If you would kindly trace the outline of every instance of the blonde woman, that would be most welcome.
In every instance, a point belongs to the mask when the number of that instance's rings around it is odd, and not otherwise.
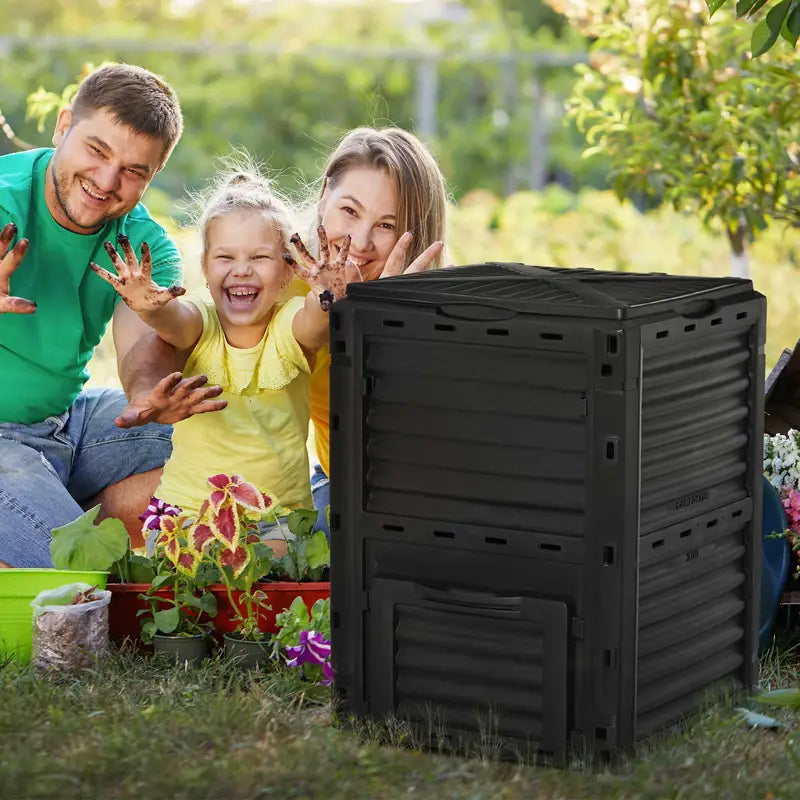
[[[324,229],[330,248],[330,259],[336,259],[349,236],[348,262],[356,267],[364,281],[441,267],[444,244],[446,205],[445,182],[438,164],[424,144],[413,134],[395,127],[379,129],[363,127],[349,131],[340,141],[328,159],[321,181],[321,189],[316,204],[316,225]],[[313,422],[315,448],[318,460],[312,476],[313,503],[319,512],[318,527],[328,532],[325,510],[330,501],[329,478],[329,378],[330,354],[326,345],[316,353],[311,380],[311,417]],[[308,254],[304,260],[309,268],[325,266]],[[298,294],[305,295],[309,288],[297,280],[293,286]],[[312,249],[319,250],[318,243],[314,237]]]

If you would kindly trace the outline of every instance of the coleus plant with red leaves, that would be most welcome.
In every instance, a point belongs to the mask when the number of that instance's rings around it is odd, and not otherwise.
[[[153,583],[153,591],[166,585],[181,588],[175,598],[175,610],[167,621],[171,624],[177,616],[193,618],[199,609],[207,611],[210,606],[202,587],[219,578],[227,588],[237,632],[244,638],[258,639],[263,635],[258,626],[258,608],[267,608],[265,592],[253,589],[254,584],[273,567],[273,553],[257,535],[257,523],[272,513],[273,501],[241,476],[221,474],[209,477],[210,493],[196,518],[191,518],[177,507],[166,505],[154,498],[143,517],[146,537],[162,567]],[[162,631],[163,611],[154,614],[155,628]],[[233,590],[241,590],[241,604],[234,603]],[[187,591],[192,583],[194,591]]]

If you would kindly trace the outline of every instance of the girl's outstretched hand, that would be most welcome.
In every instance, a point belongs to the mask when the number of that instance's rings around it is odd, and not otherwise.
[[[135,312],[145,312],[157,310],[175,298],[185,294],[185,288],[178,286],[162,287],[153,282],[151,276],[152,262],[149,247],[144,241],[141,248],[141,266],[137,259],[128,237],[120,233],[116,239],[122,248],[125,257],[124,262],[111,242],[106,242],[104,246],[117,273],[116,275],[101,267],[94,262],[89,262],[89,267],[98,275],[112,285],[127,305]]]
[[[444,245],[442,241],[435,242],[427,248],[410,264],[404,270],[403,266],[407,252],[414,235],[408,230],[399,238],[391,252],[381,273],[380,278],[393,277],[403,274],[409,274],[426,271],[430,268],[434,258],[443,250]]]
[[[347,260],[350,243],[350,236],[345,237],[344,243],[335,260],[331,261],[329,242],[323,226],[318,226],[318,232],[320,259],[315,259],[305,246],[299,234],[295,233],[290,239],[300,255],[304,265],[298,264],[289,252],[283,254],[284,260],[295,273],[308,284],[319,298],[323,310],[329,310],[334,301],[344,298],[347,283],[361,281],[363,279],[356,265]]]

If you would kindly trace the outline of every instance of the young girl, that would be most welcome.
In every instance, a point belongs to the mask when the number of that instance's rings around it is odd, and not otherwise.
[[[439,166],[425,145],[411,133],[398,128],[378,129],[363,127],[352,130],[343,137],[329,158],[323,173],[320,195],[316,204],[316,224],[325,230],[333,255],[339,256],[349,248],[349,261],[357,267],[363,280],[412,273],[441,265],[445,230],[446,196],[445,183]],[[324,510],[330,501],[329,479],[329,378],[330,356],[327,345],[317,353],[311,380],[311,415],[314,426],[315,447],[319,462],[312,477],[314,503],[319,512],[318,527],[327,530]],[[291,287],[295,294],[305,294],[309,287],[297,280]],[[312,271],[316,260],[306,253],[303,260]],[[319,269],[327,254],[320,248]]]
[[[294,225],[287,205],[272,192],[266,180],[253,170],[221,176],[197,224],[202,236],[202,268],[213,303],[198,297],[180,298],[183,288],[161,289],[150,278],[150,252],[143,243],[140,265],[127,238],[119,238],[124,261],[110,242],[105,245],[117,275],[91,263],[91,268],[114,287],[125,302],[165,341],[180,350],[191,349],[184,374],[204,374],[223,387],[227,407],[217,413],[193,416],[175,425],[172,439],[173,451],[164,468],[156,496],[195,515],[209,494],[208,477],[219,473],[240,474],[285,508],[311,507],[306,441],[308,428],[310,359],[328,337],[328,282],[334,285],[339,297],[343,292],[347,242],[319,276],[313,271],[303,272],[315,287],[303,298],[286,295],[292,272],[285,259]]]
[[[308,241],[312,250],[319,250],[319,261],[306,251],[302,254],[307,270],[301,273],[318,282],[331,253],[340,261],[350,247],[350,268],[345,271],[347,280],[368,280],[424,270],[441,265],[445,227],[446,197],[445,183],[440,168],[424,144],[412,134],[398,128],[377,129],[364,127],[352,130],[343,137],[329,158],[324,170],[314,215],[317,231]],[[314,423],[315,445],[319,462],[312,478],[314,506],[319,510],[318,527],[327,530],[325,510],[329,503],[329,377],[330,357],[326,343],[316,355],[311,382],[311,417]],[[152,419],[149,409],[160,407],[170,410],[178,419],[194,412],[180,405],[170,391],[181,378],[180,373],[172,373],[155,385],[143,408],[129,407],[125,415],[127,426]],[[310,284],[297,279],[288,290],[292,295],[305,296]],[[318,239],[320,227],[326,232],[331,251],[324,252]],[[199,401],[211,396],[212,388],[197,391]],[[214,372],[209,375],[209,385],[214,384]],[[327,325],[323,339],[327,344]],[[202,415],[211,418],[218,412]],[[146,344],[139,349],[146,353]]]

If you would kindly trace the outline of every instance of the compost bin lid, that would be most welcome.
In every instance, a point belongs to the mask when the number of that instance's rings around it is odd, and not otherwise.
[[[751,281],[737,278],[676,276],[662,273],[629,273],[581,268],[563,268],[536,266],[514,263],[487,262],[347,285],[348,299],[386,300],[396,302],[430,305],[467,304],[474,306],[485,306],[525,313],[595,317],[619,319],[648,315],[674,307],[680,313],[695,309],[702,312],[702,304],[728,296],[753,291]]]

